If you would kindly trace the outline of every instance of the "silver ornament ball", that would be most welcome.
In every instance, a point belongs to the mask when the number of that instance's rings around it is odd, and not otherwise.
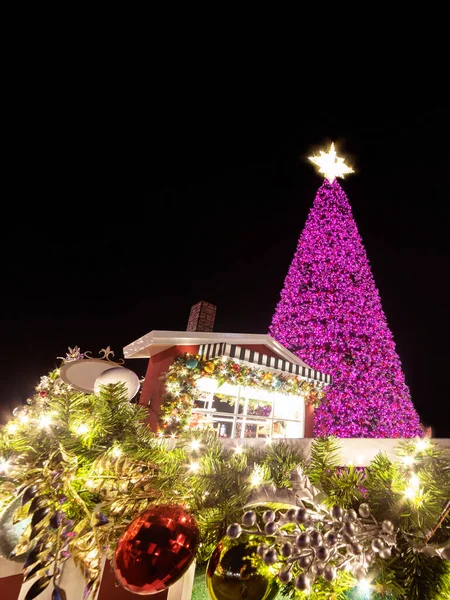
[[[264,543],[257,546],[256,553],[258,556],[262,558],[267,550],[268,549],[268,545]]]
[[[285,517],[286,521],[291,522],[295,522],[296,518],[297,510],[296,508],[291,508],[286,512]]]
[[[325,563],[321,561],[317,561],[312,565],[312,569],[313,573],[319,576],[323,574],[325,567]]]
[[[351,522],[346,522],[344,526],[344,531],[349,535],[354,536],[356,532],[356,530],[355,525]]]
[[[293,552],[293,547],[291,543],[289,542],[284,542],[280,547],[280,553],[282,557],[287,558],[291,556]]]
[[[324,577],[326,581],[331,582],[335,579],[336,575],[336,570],[334,566],[330,565],[326,565],[324,569],[323,576]]]
[[[358,516],[355,510],[351,509],[348,509],[344,515],[344,520],[352,522],[357,520]]]
[[[337,535],[333,532],[331,531],[326,534],[325,539],[326,543],[330,546],[334,546],[337,542],[338,540]]]
[[[251,527],[256,524],[257,517],[255,511],[251,510],[246,512],[245,512],[242,518],[242,524],[246,527]]]
[[[375,552],[379,552],[385,548],[385,544],[383,540],[380,538],[374,538],[371,543],[372,550]]]
[[[274,548],[270,548],[264,553],[263,558],[263,562],[267,565],[271,565],[275,564],[278,560],[278,555],[275,549]]]
[[[300,591],[304,591],[310,588],[311,582],[310,578],[305,573],[298,575],[295,580],[295,588]]]
[[[334,505],[331,510],[331,515],[336,519],[341,519],[343,516],[344,512],[342,508],[338,505]]]
[[[278,573],[278,577],[280,581],[284,584],[286,584],[290,582],[292,578],[292,573],[290,568],[284,568]]]
[[[266,534],[270,535],[274,535],[278,529],[278,525],[274,521],[270,521],[265,524],[264,530]]]
[[[319,560],[322,561],[326,561],[329,556],[329,551],[327,547],[325,546],[319,546],[316,551],[316,555]]]
[[[353,542],[350,544],[353,554],[358,555],[362,554],[364,548],[362,544],[358,542]]]
[[[301,534],[296,537],[296,545],[300,548],[305,548],[309,546],[310,544],[310,537],[308,533],[304,532],[301,533]]]
[[[381,524],[381,528],[384,534],[392,534],[394,531],[394,527],[393,523],[389,520],[383,520]]]
[[[310,533],[310,544],[312,547],[316,547],[321,545],[323,541],[323,537],[321,533],[317,530],[312,530]]]
[[[296,513],[296,521],[299,523],[304,524],[308,522],[310,518],[308,511],[304,508],[299,508]]]
[[[379,552],[380,559],[381,558],[385,560],[391,558],[392,554],[391,548],[387,547],[383,549]]]
[[[310,565],[312,561],[312,559],[310,555],[302,555],[304,556],[300,556],[297,561],[298,566],[304,569],[307,569]]]
[[[369,505],[366,503],[364,503],[360,505],[358,511],[361,518],[367,518],[369,517],[371,513]]]
[[[276,517],[275,512],[272,510],[267,510],[263,513],[262,518],[265,524],[266,523],[274,521]]]
[[[235,523],[230,525],[227,529],[226,534],[230,539],[236,539],[240,536],[242,532],[242,528],[241,527],[238,523]]]

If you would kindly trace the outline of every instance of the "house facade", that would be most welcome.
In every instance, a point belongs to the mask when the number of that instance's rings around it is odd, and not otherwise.
[[[175,396],[183,389],[182,373],[195,382],[195,401],[190,411],[189,428],[213,427],[221,438],[281,438],[296,439],[313,436],[314,402],[311,398],[319,398],[324,387],[331,383],[331,377],[311,368],[268,335],[262,334],[223,333],[208,331],[164,331],[154,330],[123,348],[124,359],[148,359],[148,364],[139,402],[149,407],[149,424],[155,432],[160,426],[160,411],[171,387]],[[181,367],[174,371],[175,362]]]

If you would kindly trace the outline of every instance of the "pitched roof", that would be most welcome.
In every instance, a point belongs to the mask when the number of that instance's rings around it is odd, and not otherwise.
[[[175,345],[195,345],[225,343],[240,345],[263,345],[274,352],[282,358],[294,364],[309,368],[304,362],[268,335],[264,334],[230,333],[208,332],[176,331],[165,331],[153,330],[140,338],[132,342],[123,348],[124,359],[139,358],[148,358],[157,354]]]

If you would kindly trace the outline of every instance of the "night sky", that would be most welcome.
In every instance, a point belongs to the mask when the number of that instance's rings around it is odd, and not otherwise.
[[[415,406],[423,423],[432,427],[434,437],[450,437],[449,346],[449,277],[450,273],[448,117],[438,106],[405,113],[400,104],[354,116],[351,109],[310,113],[288,105],[251,102],[214,104],[214,98],[191,99],[179,105],[173,100],[133,111],[128,104],[126,114],[97,105],[51,115],[50,123],[33,112],[15,141],[7,165],[12,182],[9,217],[3,219],[0,403],[4,422],[13,407],[26,400],[42,376],[58,365],[70,345],[95,355],[108,344],[121,359],[124,346],[152,330],[185,330],[191,306],[202,299],[217,305],[215,332],[267,333],[294,251],[322,178],[306,157],[334,141],[338,152],[356,171],[339,181],[347,195],[364,244]],[[124,365],[143,376],[146,360],[130,360]]]

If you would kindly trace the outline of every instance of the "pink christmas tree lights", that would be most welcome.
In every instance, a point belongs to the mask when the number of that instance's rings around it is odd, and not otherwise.
[[[413,406],[393,340],[370,268],[365,250],[344,191],[332,174],[320,187],[302,233],[269,329],[270,335],[313,368],[332,375],[333,381],[321,405],[316,409],[314,423],[314,436],[322,436],[383,438],[424,436],[419,417]]]

